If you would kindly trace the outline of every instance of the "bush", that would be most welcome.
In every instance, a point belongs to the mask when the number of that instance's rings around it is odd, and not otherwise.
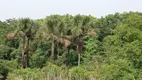
[[[87,80],[96,79],[94,75],[95,75],[94,71],[91,72],[90,70],[90,72],[81,67],[74,67],[70,69],[69,72],[69,76],[71,80]]]
[[[16,61],[11,60],[13,61],[4,60],[0,60],[0,79],[3,79],[1,78],[5,79],[6,78],[8,73],[12,71],[18,67],[18,63],[17,65]]]
[[[30,69],[26,68],[28,69],[21,69],[15,70],[12,72],[8,74],[8,76],[7,80],[43,80],[42,77],[43,79],[42,75],[42,71],[41,73],[40,69]]]
[[[43,71],[45,80],[68,80],[68,70],[65,70],[64,68],[64,70],[60,67],[57,66],[53,64],[48,62],[46,67],[42,68],[42,73]]]

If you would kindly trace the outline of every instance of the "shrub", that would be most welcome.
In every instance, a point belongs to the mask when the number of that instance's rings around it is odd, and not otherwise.
[[[8,76],[7,80],[43,80],[42,77],[43,79],[42,75],[42,71],[41,73],[40,69],[30,69],[26,68],[28,69],[21,69],[15,70],[12,72],[8,74]]]

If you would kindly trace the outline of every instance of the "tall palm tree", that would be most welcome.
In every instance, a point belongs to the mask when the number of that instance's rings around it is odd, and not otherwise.
[[[63,29],[64,27],[64,23],[61,19],[59,15],[52,15],[46,18],[46,22],[44,26],[40,28],[40,29],[43,31],[39,33],[42,34],[42,38],[47,39],[45,40],[50,40],[51,42],[51,54],[50,59],[52,63],[54,60],[55,53],[54,55],[55,49],[55,43],[57,42],[61,42],[61,44],[63,39],[61,39],[61,36],[64,35]]]
[[[95,35],[95,32],[93,28],[92,29],[90,25],[91,21],[89,16],[85,16],[77,15],[74,17],[74,22],[73,26],[75,26],[71,29],[73,36],[74,34],[74,38],[76,41],[76,49],[78,53],[78,67],[80,64],[80,60],[82,52],[83,54],[83,49],[84,39],[83,41],[84,36],[89,35]]]
[[[68,38],[67,34],[69,29],[67,25],[66,21],[63,21],[66,19],[62,16],[56,15],[52,15],[46,18],[46,23],[47,24],[43,25],[44,26],[40,28],[40,31],[43,31],[38,33],[41,34],[41,38],[48,40],[52,41],[51,42],[51,54],[50,58],[51,62],[53,62],[55,57],[55,52],[54,54],[55,50],[55,46],[56,44],[57,54],[59,54],[59,49],[61,45],[58,44],[64,44],[64,45],[68,50],[68,48],[71,43],[69,39]]]
[[[29,50],[30,46],[28,45],[30,45],[30,41],[33,40],[38,29],[38,24],[37,24],[32,20],[28,18],[24,18],[17,20],[17,23],[15,24],[17,27],[17,31],[16,29],[15,33],[11,33],[11,36],[9,33],[7,37],[9,40],[12,40],[15,36],[20,35],[18,36],[22,37],[23,42],[22,45],[21,60],[21,65],[24,69],[25,68],[29,66]]]

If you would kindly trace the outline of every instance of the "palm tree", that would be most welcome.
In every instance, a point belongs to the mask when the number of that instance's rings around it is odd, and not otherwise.
[[[50,59],[52,63],[54,61],[55,53],[54,54],[55,50],[55,45],[57,50],[57,54],[59,54],[59,49],[62,45],[59,44],[64,44],[64,45],[69,51],[69,46],[71,43],[71,42],[68,37],[68,33],[67,35],[69,29],[67,24],[66,21],[63,21],[66,19],[61,16],[57,15],[52,15],[46,18],[46,23],[47,24],[43,25],[44,26],[40,28],[40,32],[39,33],[42,39],[45,40],[50,40],[51,42],[51,54]]]
[[[32,20],[28,18],[23,18],[25,19],[19,19],[15,25],[17,26],[17,31],[16,29],[15,33],[11,33],[7,35],[7,37],[10,41],[11,40],[16,36],[19,34],[20,38],[21,36],[23,41],[22,46],[22,48],[21,57],[22,55],[21,60],[21,65],[24,69],[25,68],[29,66],[29,50],[30,46],[28,45],[30,45],[30,41],[33,40],[38,29],[38,24],[37,24]]]
[[[77,15],[74,17],[74,22],[73,26],[74,26],[71,30],[75,40],[76,40],[76,50],[78,53],[78,67],[80,65],[80,61],[81,55],[83,53],[83,49],[84,39],[83,41],[84,36],[89,35],[95,35],[95,32],[93,28],[92,29],[90,25],[91,21],[89,16],[85,16]]]
[[[54,44],[60,42],[61,44],[63,39],[59,38],[62,36],[60,35],[65,35],[63,33],[64,23],[61,19],[59,15],[51,15],[51,16],[46,18],[46,22],[44,26],[40,28],[42,32],[39,32],[41,35],[43,39],[50,40],[51,42],[51,54],[50,59],[52,63],[54,60],[54,58],[55,54],[54,56],[55,49],[55,45],[57,44]]]

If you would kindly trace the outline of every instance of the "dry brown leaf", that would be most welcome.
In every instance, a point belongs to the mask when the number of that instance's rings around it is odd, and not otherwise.
[[[15,34],[14,33],[11,33],[7,34],[7,39],[9,40],[13,40],[15,36]]]
[[[65,39],[64,40],[65,47],[69,47],[71,43],[69,40]]]

